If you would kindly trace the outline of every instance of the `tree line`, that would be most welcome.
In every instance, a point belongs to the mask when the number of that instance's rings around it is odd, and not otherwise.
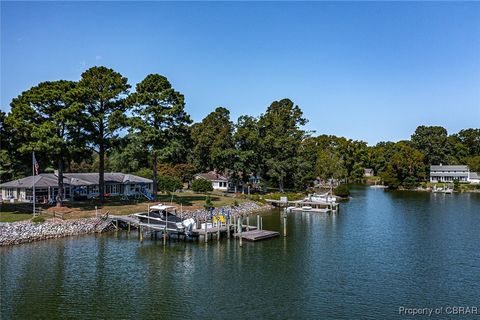
[[[233,121],[227,108],[219,107],[195,124],[186,111],[184,95],[172,87],[167,78],[158,74],[149,74],[132,89],[126,77],[111,69],[99,65],[83,72],[79,81],[64,80],[43,82],[25,91],[11,101],[9,114],[0,111],[0,182],[31,175],[31,152],[34,151],[44,170],[58,170],[59,195],[63,195],[63,172],[99,172],[99,195],[102,202],[104,195],[104,171],[117,171],[133,173],[152,178],[154,193],[192,179],[194,173],[213,170],[228,174],[234,183],[246,185],[251,174],[262,178],[263,187],[275,187],[282,191],[286,188],[304,190],[312,185],[315,179],[338,179],[359,183],[364,177],[364,168],[372,168],[390,187],[412,187],[427,178],[429,164],[467,164],[475,171],[480,171],[480,129],[474,128],[462,130],[449,136],[445,128],[437,126],[419,126],[408,141],[382,142],[370,147],[366,142],[328,135],[314,136],[314,132],[307,132],[303,128],[307,122],[300,108],[288,99],[275,101],[258,117],[244,115]]]

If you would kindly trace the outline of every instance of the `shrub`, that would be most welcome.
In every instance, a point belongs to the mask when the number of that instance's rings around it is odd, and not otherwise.
[[[207,180],[203,179],[199,178],[201,179],[197,179],[193,180],[192,185],[191,187],[194,192],[206,192],[213,191],[213,187],[211,182]]]
[[[45,222],[45,218],[40,216],[36,216],[32,218],[32,222],[37,223],[41,223]]]
[[[209,210],[210,208],[214,208],[214,205],[210,197],[206,195],[205,202],[204,206],[206,210]]]
[[[183,186],[181,180],[177,178],[169,176],[159,176],[157,179],[157,183],[158,191],[165,192],[174,192],[174,191],[182,188]]]
[[[237,207],[239,204],[237,200],[234,200],[233,202],[233,206]]]
[[[337,196],[344,197],[348,197],[350,194],[349,187],[347,185],[343,184],[338,186],[334,189],[334,194]]]

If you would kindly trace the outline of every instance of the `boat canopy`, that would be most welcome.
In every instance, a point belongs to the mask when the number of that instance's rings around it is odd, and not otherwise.
[[[176,207],[174,206],[170,206],[161,204],[157,204],[159,205],[150,206],[150,211],[154,210],[154,211],[158,210],[160,211],[172,209],[176,209]]]

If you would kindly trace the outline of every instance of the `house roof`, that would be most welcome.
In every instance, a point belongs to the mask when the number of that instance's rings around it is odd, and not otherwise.
[[[480,179],[480,173],[478,172],[470,172],[470,174],[469,178],[472,179]]]
[[[216,181],[220,180],[224,181],[228,181],[228,179],[224,176],[214,171],[209,171],[211,172],[204,173],[200,173],[195,175],[196,178],[202,178],[211,181]]]
[[[64,173],[64,184],[74,186],[98,185],[99,175],[98,173]],[[130,174],[118,173],[105,173],[104,178],[105,182],[128,183],[152,183],[152,180]],[[58,177],[53,173],[42,173],[35,176],[35,187],[41,188],[50,187],[58,187]],[[29,188],[33,188],[33,176],[28,177],[0,184],[0,187]]]
[[[469,171],[468,166],[464,165],[431,165],[430,167],[430,171]]]

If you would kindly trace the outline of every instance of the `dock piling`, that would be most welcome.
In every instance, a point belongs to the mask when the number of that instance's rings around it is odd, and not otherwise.
[[[286,210],[285,208],[283,215],[283,227],[284,227],[283,229],[284,237],[288,236],[287,235],[287,215]]]

